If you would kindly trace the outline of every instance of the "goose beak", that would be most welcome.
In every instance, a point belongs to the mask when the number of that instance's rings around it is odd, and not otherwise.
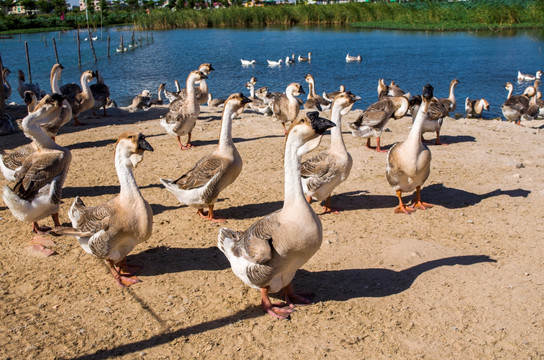
[[[319,113],[317,111],[311,112],[307,113],[307,117],[311,120],[311,125],[314,130],[318,135],[322,135],[326,130],[335,126],[336,126],[333,122],[324,118],[319,117]]]
[[[241,101],[242,104],[246,104],[252,102],[252,100],[244,96]]]
[[[303,88],[301,86],[299,89],[299,93],[304,94],[305,94],[305,92]]]
[[[204,74],[202,74],[200,79],[207,79],[208,77]]]
[[[145,140],[145,136],[144,135],[140,133],[138,136],[138,148],[144,150],[150,151],[154,151],[153,147]]]

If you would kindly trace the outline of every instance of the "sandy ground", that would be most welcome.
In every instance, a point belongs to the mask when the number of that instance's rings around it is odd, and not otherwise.
[[[344,137],[355,162],[349,179],[335,190],[331,204],[344,209],[342,213],[321,215],[325,240],[316,255],[295,275],[294,288],[315,293],[314,304],[299,308],[288,321],[275,320],[261,312],[259,292],[245,286],[231,271],[228,262],[216,245],[220,225],[201,219],[192,208],[180,205],[159,183],[159,177],[176,178],[217,145],[220,113],[204,108],[194,132],[194,150],[180,152],[174,138],[165,134],[157,119],[167,111],[158,107],[146,112],[130,113],[116,109],[106,118],[83,118],[88,125],[77,129],[70,124],[62,129],[56,141],[72,150],[73,160],[64,190],[60,221],[68,225],[67,210],[77,194],[90,206],[104,202],[119,192],[112,156],[116,137],[127,130],[142,132],[154,148],[135,171],[137,181],[154,212],[153,234],[149,241],[136,247],[128,260],[142,265],[141,282],[129,288],[118,287],[103,262],[83,252],[73,237],[54,238],[56,255],[40,259],[29,255],[30,225],[16,221],[4,204],[0,202],[0,300],[0,359],[181,359],[300,359],[319,358],[348,359],[544,359],[544,266],[543,260],[544,214],[544,121],[527,122],[524,127],[492,120],[448,120],[443,127],[443,139],[450,146],[432,146],[432,171],[422,191],[423,200],[436,205],[427,211],[418,211],[410,216],[392,212],[398,201],[385,178],[385,155],[367,149],[344,128]],[[283,133],[280,124],[266,117],[245,113],[233,124],[233,137],[245,164],[239,179],[222,193],[216,207],[217,215],[228,219],[226,226],[242,231],[257,219],[281,207],[283,191]],[[412,120],[408,117],[390,122],[381,142],[387,146],[405,138]],[[10,149],[27,141],[21,132],[0,138],[2,148]],[[344,118],[344,125],[357,115],[353,112]],[[314,211],[321,213],[321,205],[313,203]],[[327,135],[321,147],[329,145]]]

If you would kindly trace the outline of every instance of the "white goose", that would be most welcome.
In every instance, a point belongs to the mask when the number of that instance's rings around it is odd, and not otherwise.
[[[232,120],[237,111],[252,100],[239,93],[230,95],[224,105],[221,123],[221,131],[218,146],[215,151],[199,160],[193,168],[176,180],[160,179],[164,186],[169,191],[177,198],[179,202],[197,208],[197,212],[200,216],[209,220],[219,222],[224,220],[214,217],[213,208],[221,191],[236,180],[242,169],[242,160],[232,140]],[[203,209],[208,206],[208,214],[206,215]]]
[[[38,226],[38,221],[52,214],[56,226],[61,226],[58,217],[58,210],[62,195],[62,187],[67,175],[72,156],[69,150],[56,144],[42,129],[40,125],[59,115],[64,97],[59,94],[53,94],[44,96],[37,106],[35,111],[26,116],[21,123],[25,135],[33,140],[38,150],[25,158],[20,168],[15,174],[15,183],[12,189],[5,185],[3,195],[4,201],[16,218],[22,221],[32,222],[33,231],[38,232],[50,230],[50,228]]]
[[[195,70],[188,75],[186,82],[187,95],[185,99],[180,99],[176,100],[170,104],[169,111],[165,117],[160,120],[160,123],[169,134],[176,136],[181,150],[194,146],[190,144],[191,138],[191,134],[200,113],[200,107],[196,97],[194,86],[195,82],[207,78],[202,72]],[[188,136],[186,145],[182,145],[180,136],[187,134]]]
[[[281,64],[283,61],[284,60],[280,59],[277,61],[269,60],[267,59],[268,66],[273,67],[281,65]]]
[[[253,65],[257,62],[254,60],[247,60],[241,59],[241,62],[242,66],[248,66]]]
[[[133,275],[134,271],[126,262],[127,255],[134,247],[150,238],[152,231],[153,214],[149,204],[143,197],[134,178],[133,169],[143,158],[144,151],[153,151],[153,149],[142,134],[134,133],[123,133],[117,141],[115,152],[115,166],[120,185],[120,191],[119,195],[103,204],[93,207],[86,207],[80,197],[76,197],[69,211],[69,216],[75,231],[65,231],[61,230],[57,233],[75,235],[83,250],[105,261],[120,286],[128,286],[140,281]]]
[[[362,59],[361,55],[354,56],[350,56],[348,52],[345,59],[347,63],[348,62],[358,62],[362,61]]]
[[[304,116],[297,118],[292,124],[287,135],[284,162],[285,174],[284,187],[285,191],[283,207],[259,220],[242,233],[225,228],[220,229],[218,237],[218,247],[227,257],[235,274],[247,285],[261,291],[261,305],[264,311],[274,317],[283,319],[288,317],[294,310],[295,303],[311,303],[308,299],[294,292],[291,282],[297,270],[302,266],[317,252],[322,242],[322,226],[318,217],[305,199],[301,179],[301,148],[307,142],[321,135],[335,124],[319,117],[318,112],[311,112]],[[278,292],[281,290],[287,305],[272,304],[268,294]]]
[[[386,176],[389,183],[395,190],[400,204],[395,209],[396,213],[403,213],[410,214],[417,209],[426,209],[433,206],[421,201],[420,190],[430,173],[431,152],[428,148],[422,141],[422,136],[424,123],[429,116],[428,112],[430,104],[433,98],[433,87],[430,85],[425,85],[422,95],[422,103],[418,110],[407,138],[404,142],[394,144],[389,151],[387,157],[387,161]],[[402,200],[402,192],[410,192],[416,190],[413,206],[405,206]]]
[[[535,75],[527,74],[525,74],[521,73],[518,69],[518,73],[517,77],[518,81],[533,81],[541,78],[542,74],[543,74],[541,70],[538,70]]]
[[[249,99],[252,101],[248,104],[249,108],[262,114],[267,115],[271,113],[271,110],[269,104],[265,104],[265,103],[262,99],[255,97],[255,90],[256,78],[252,77],[250,81],[245,85],[248,90],[250,91],[250,95]]]
[[[344,110],[349,108],[361,98],[350,93],[342,93],[333,100],[331,120],[335,125],[331,130],[331,137],[330,148],[303,162],[301,166],[302,184],[308,203],[311,203],[312,199],[319,201],[325,200],[324,212],[337,212],[330,207],[330,198],[333,190],[348,178],[352,165],[352,156],[347,152],[342,135],[342,128],[341,119]]]

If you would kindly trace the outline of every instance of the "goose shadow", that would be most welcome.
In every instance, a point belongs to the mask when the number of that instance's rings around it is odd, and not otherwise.
[[[229,207],[224,209],[218,209],[217,213],[221,214],[227,218],[240,220],[254,218],[258,218],[262,217],[282,208],[283,204],[283,201],[276,201],[274,202],[269,202],[254,204],[249,204]]]
[[[370,195],[368,191],[364,190],[360,190],[333,195],[331,198],[332,207],[337,206],[345,211],[368,209],[393,208],[398,204],[397,198],[393,195],[378,195],[374,194]],[[410,199],[411,195],[409,195]]]
[[[166,211],[175,210],[180,208],[184,206],[180,205],[172,206],[165,206],[161,204],[150,204],[152,211],[153,215],[158,215]]]
[[[110,186],[102,186],[80,187],[67,187],[63,188],[63,197],[67,198],[74,197],[78,196],[83,198],[86,197],[94,197],[104,195],[115,195],[119,194],[120,189],[119,185],[112,185]]]
[[[433,184],[422,189],[422,196],[425,202],[442,206],[449,209],[457,209],[475,205],[488,198],[504,195],[511,197],[527,197],[532,191],[522,189],[504,190],[498,189],[482,194],[476,194],[464,190],[446,187],[441,183],[439,184]]]
[[[127,259],[129,263],[133,262],[144,267],[138,274],[144,276],[153,276],[171,273],[176,273],[195,270],[210,271],[218,271],[230,268],[229,262],[220,250],[215,246],[207,248],[179,248],[164,246],[149,249],[134,255],[129,255]]]
[[[356,298],[367,297],[385,297],[401,293],[410,288],[417,277],[426,272],[440,267],[460,265],[467,266],[486,262],[495,263],[495,260],[486,255],[468,255],[443,258],[422,263],[404,270],[398,271],[382,268],[336,270],[332,271],[311,272],[304,270],[299,270],[295,279],[295,288],[312,288],[317,290],[316,301],[345,301]]]
[[[450,136],[452,135],[441,135],[440,138],[441,142],[445,143],[446,144],[452,144],[470,142],[476,142],[476,138],[472,136],[464,135]],[[429,140],[433,142],[429,145],[435,145],[434,143],[435,139],[431,139]],[[428,140],[430,139],[425,139]]]
[[[94,148],[103,147],[116,142],[117,141],[112,139],[108,139],[106,140],[94,141],[75,143],[67,146],[65,147],[71,150],[90,148]]]

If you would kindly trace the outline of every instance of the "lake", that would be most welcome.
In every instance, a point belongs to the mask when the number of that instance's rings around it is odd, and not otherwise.
[[[269,86],[270,91],[283,91],[290,82],[299,82],[308,90],[304,77],[308,72],[315,77],[317,92],[337,90],[340,84],[363,98],[355,107],[364,108],[377,100],[377,79],[393,80],[405,90],[414,94],[420,93],[424,83],[433,84],[436,97],[447,97],[449,84],[454,77],[461,80],[455,91],[458,102],[457,112],[464,113],[464,101],[466,97],[487,99],[492,106],[487,118],[502,116],[499,108],[506,98],[507,92],[502,85],[509,81],[514,83],[516,95],[531,83],[516,84],[517,71],[534,74],[538,70],[544,70],[542,51],[544,36],[543,30],[525,30],[495,33],[491,32],[412,32],[326,28],[206,29],[187,29],[153,32],[153,44],[150,32],[135,32],[136,39],[142,37],[143,46],[123,53],[114,52],[123,34],[125,45],[129,43],[132,33],[128,28],[112,28],[95,31],[98,38],[94,43],[98,59],[95,64],[88,41],[82,41],[89,34],[81,32],[82,68],[77,67],[76,31],[54,32],[16,36],[12,39],[0,39],[0,52],[4,65],[12,71],[9,79],[14,91],[17,86],[17,69],[27,72],[24,41],[28,42],[33,80],[49,91],[49,72],[55,60],[52,38],[56,38],[60,61],[65,68],[62,82],[79,82],[79,76],[83,70],[101,70],[106,84],[110,87],[111,97],[121,106],[129,105],[133,97],[144,89],[150,90],[156,97],[156,88],[164,81],[168,90],[175,90],[174,79],[178,79],[183,85],[189,72],[197,68],[200,63],[211,62],[215,70],[209,75],[208,85],[214,97],[225,97],[234,92],[248,92],[243,85],[254,75],[258,80],[257,86]],[[311,63],[297,63],[290,66],[268,67],[266,60],[278,60],[292,54],[304,55],[311,51],[313,55]],[[345,63],[346,53],[363,56],[361,63]],[[255,59],[255,66],[242,67],[239,59]],[[111,57],[107,58],[107,34],[111,37]],[[15,90],[9,101],[22,102]],[[146,34],[150,43],[146,45]]]

